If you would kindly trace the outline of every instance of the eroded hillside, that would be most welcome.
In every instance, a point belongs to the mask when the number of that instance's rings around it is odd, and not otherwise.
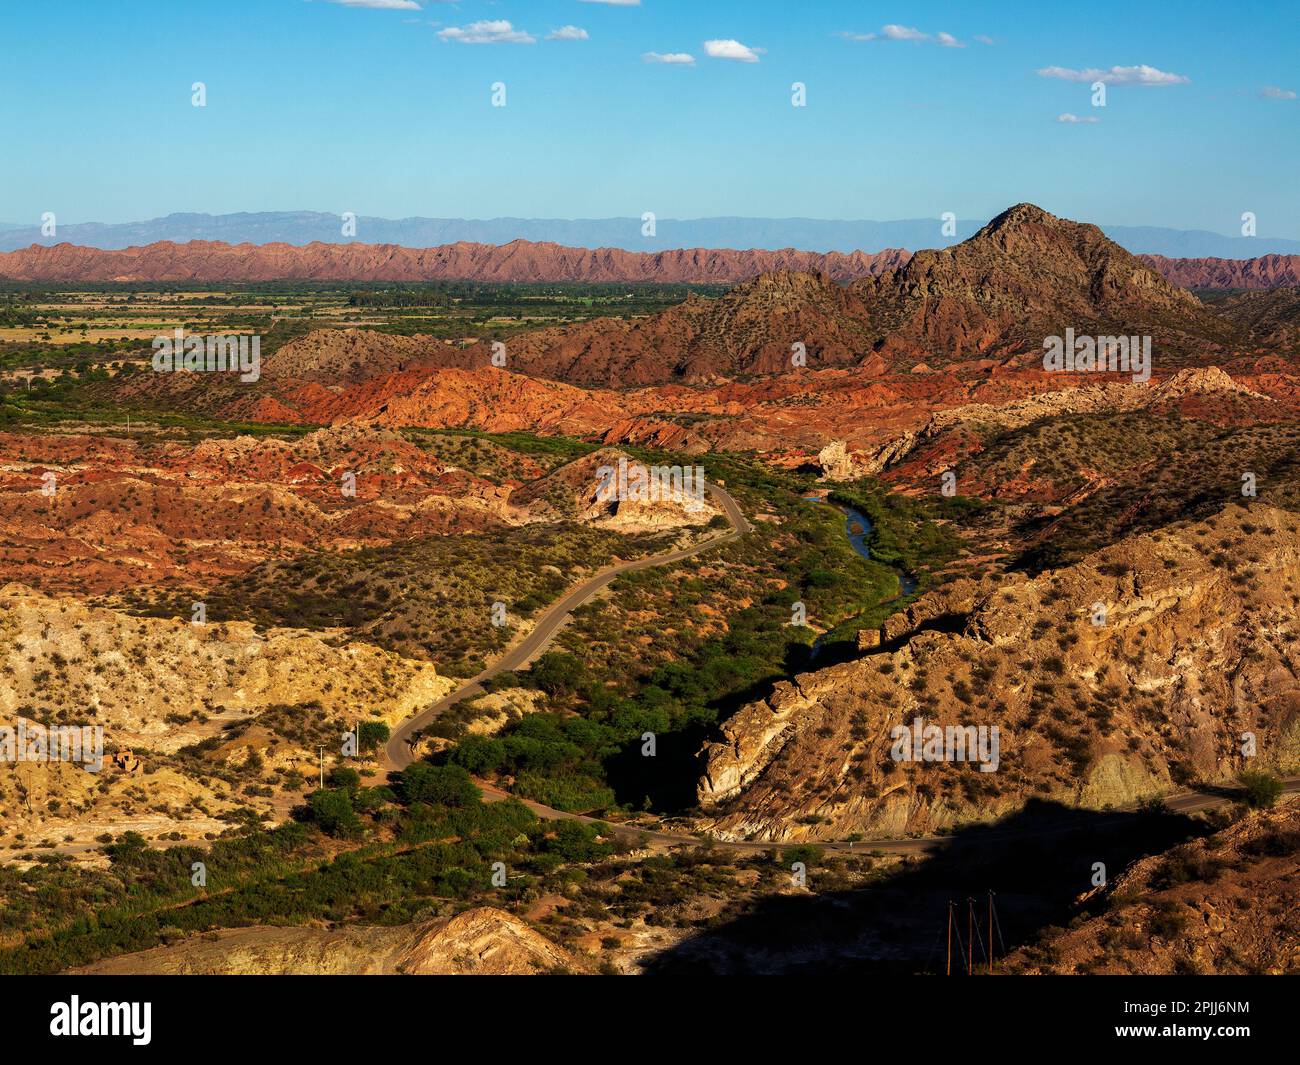
[[[706,747],[707,768],[698,790],[706,828],[730,838],[789,840],[923,833],[1007,814],[1035,796],[1096,808],[1130,803],[1177,787],[1228,780],[1242,768],[1243,733],[1255,736],[1258,764],[1289,771],[1300,765],[1300,688],[1295,609],[1300,597],[1300,521],[1288,511],[1232,505],[1212,518],[1129,539],[1068,567],[1037,576],[955,584],[931,594],[888,622],[858,660],[798,676],[726,721],[720,740]],[[919,719],[939,726],[998,727],[1001,746],[992,772],[975,761],[897,761],[890,729]]]

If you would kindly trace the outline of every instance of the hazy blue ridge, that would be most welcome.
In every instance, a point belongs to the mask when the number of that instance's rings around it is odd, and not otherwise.
[[[643,236],[641,218],[573,219],[520,219],[357,218],[355,237],[344,237],[339,215],[314,212],[261,212],[218,215],[185,213],[139,222],[114,224],[88,223],[60,225],[54,238],[41,237],[40,227],[0,222],[0,250],[10,251],[36,244],[68,243],[103,249],[118,249],[166,240],[180,243],[195,240],[262,244],[274,242],[303,245],[311,242],[393,244],[409,247],[428,247],[462,241],[498,245],[518,239],[586,248],[609,247],[648,252],[685,248],[750,249],[794,249],[818,252],[874,252],[889,248],[921,249],[943,247],[970,237],[984,220],[958,221],[955,237],[944,237],[939,219],[885,221],[719,217],[683,220],[657,219],[654,237]],[[1185,257],[1253,258],[1264,254],[1300,254],[1300,240],[1230,236],[1204,231],[1154,227],[1102,226],[1107,235],[1132,253]]]

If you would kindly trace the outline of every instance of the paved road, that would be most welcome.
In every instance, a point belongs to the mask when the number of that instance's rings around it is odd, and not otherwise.
[[[719,486],[710,484],[707,489],[713,499],[722,507],[732,526],[729,531],[686,548],[610,566],[600,571],[572,590],[543,614],[529,634],[494,663],[438,702],[403,722],[394,730],[384,750],[385,762],[389,769],[402,770],[413,761],[412,743],[416,733],[461,700],[485,694],[484,683],[500,673],[524,667],[541,652],[574,611],[621,575],[642,569],[675,563],[713,547],[735,540],[753,530],[752,526],[732,497]]]
[[[705,839],[682,832],[673,832],[627,824],[611,824],[587,816],[560,811],[531,801],[521,800],[539,817],[546,820],[570,819],[585,823],[602,823],[610,826],[615,835],[640,842],[652,849],[665,850],[675,847],[701,845]],[[863,855],[875,852],[892,855],[932,853],[951,841],[951,837],[927,836],[898,839],[847,841],[807,841],[812,845],[830,853]],[[1231,804],[1239,799],[1234,789],[1224,789],[1229,793],[1189,792],[1167,797],[1165,803],[1166,809],[1176,813],[1191,813]],[[799,841],[776,842],[715,840],[711,843],[719,849],[738,854],[756,854],[799,845]],[[103,845],[95,841],[46,847],[35,845],[0,858],[0,865],[10,861],[20,853],[57,853],[72,856],[99,852]],[[1066,822],[1038,832],[1036,836],[1064,834],[1087,821],[1090,828],[1108,824],[1108,816],[1097,811],[1080,810],[1078,822]],[[1001,832],[990,830],[977,837],[980,844],[1025,836],[1025,830]],[[204,839],[188,839],[180,841],[154,840],[153,845],[162,847],[185,846],[208,847],[211,841]],[[508,793],[480,780],[479,786],[486,801],[500,801],[510,797]],[[1300,794],[1300,775],[1282,779],[1286,795]],[[1137,808],[1133,807],[1114,811],[1111,815],[1117,825],[1125,814]]]
[[[893,855],[928,853],[940,849],[953,841],[953,837],[936,835],[889,839],[866,839],[858,841],[742,841],[710,840],[713,846],[733,853],[752,854],[806,844],[837,854],[870,854],[874,852]],[[1240,800],[1240,788],[1224,788],[1221,792],[1196,791],[1167,796],[1164,801],[1165,808],[1172,813],[1192,813],[1229,805]],[[1108,811],[1079,809],[1078,817],[1031,833],[1036,837],[1066,834],[1081,827],[1101,827],[1113,822],[1117,825],[1140,807],[1135,805]],[[610,825],[615,835],[642,840],[650,847],[697,846],[705,842],[705,837],[656,829],[643,829],[630,824]],[[599,819],[557,810],[532,801],[520,800],[541,818],[549,820],[569,819],[591,824],[610,824]],[[973,841],[981,845],[1023,837],[1030,833],[1028,829],[1000,831],[990,828]],[[508,793],[482,781],[477,781],[486,801],[500,801],[510,797]],[[1300,776],[1283,778],[1284,793],[1290,796],[1300,792]]]

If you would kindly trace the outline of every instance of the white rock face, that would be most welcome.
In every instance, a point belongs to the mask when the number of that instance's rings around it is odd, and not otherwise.
[[[833,441],[821,450],[818,455],[818,462],[821,466],[823,471],[822,478],[828,480],[847,480],[853,478],[853,465],[845,441]]]

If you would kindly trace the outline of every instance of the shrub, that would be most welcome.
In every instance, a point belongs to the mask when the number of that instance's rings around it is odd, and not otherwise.
[[[361,778],[359,773],[354,769],[347,767],[335,767],[329,774],[328,781],[331,787],[345,789],[354,793],[360,786]]]
[[[1238,780],[1245,790],[1245,801],[1248,806],[1255,809],[1269,808],[1275,805],[1283,790],[1282,782],[1277,778],[1263,771],[1245,771],[1239,775]]]
[[[501,767],[507,756],[505,744],[500,740],[490,737],[472,734],[464,737],[452,753],[451,758],[452,763],[462,767],[471,774],[481,776],[495,771]]]

